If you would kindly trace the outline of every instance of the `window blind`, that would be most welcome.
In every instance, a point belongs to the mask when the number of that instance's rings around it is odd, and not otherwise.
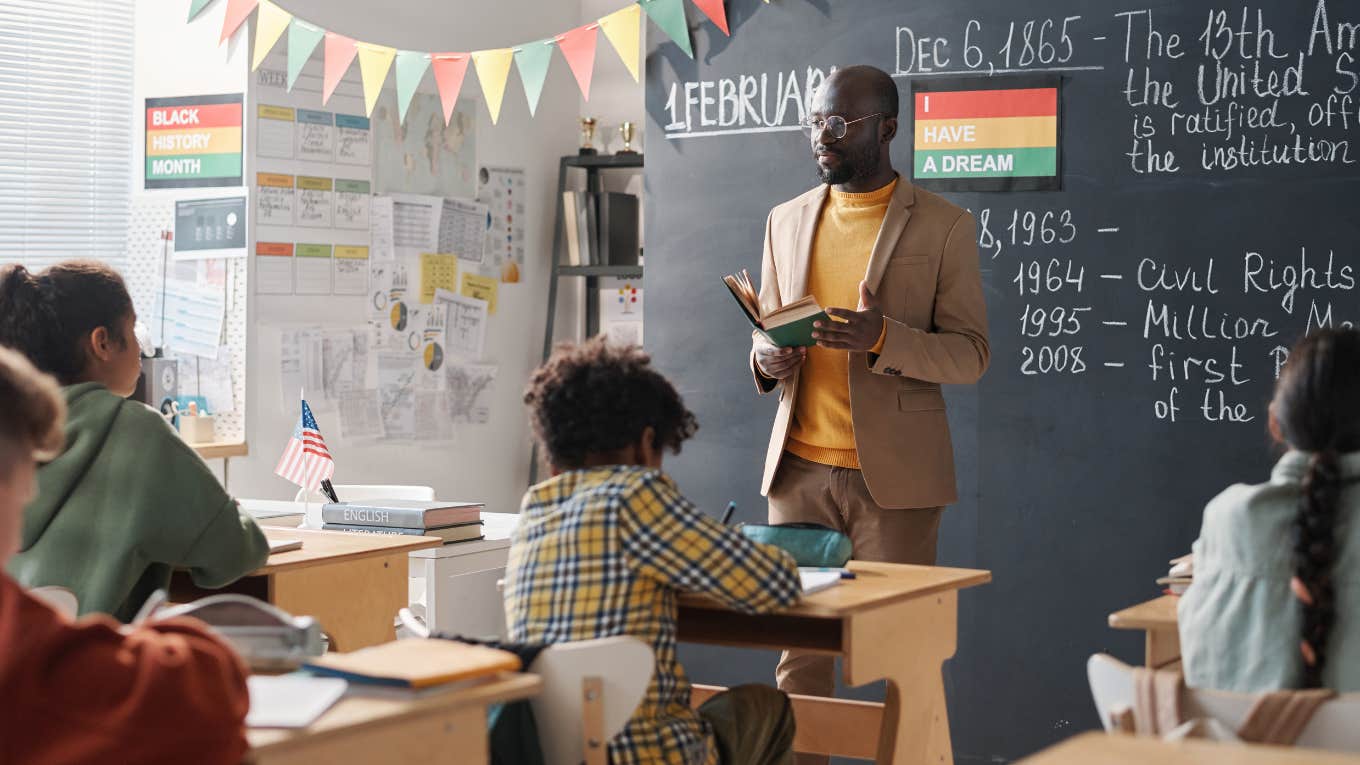
[[[134,0],[0,0],[0,261],[20,261],[34,268],[72,257],[98,258],[121,268],[125,259],[133,154],[133,33]]]

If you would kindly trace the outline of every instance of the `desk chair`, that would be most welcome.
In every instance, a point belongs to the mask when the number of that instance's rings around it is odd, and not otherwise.
[[[1296,741],[1295,746],[1360,753],[1360,727],[1354,723],[1360,719],[1360,693],[1350,693],[1338,696],[1320,706]],[[1088,660],[1088,677],[1094,702],[1103,726],[1108,733],[1113,729],[1112,711],[1121,708],[1132,708],[1134,704],[1133,668],[1106,654],[1095,654]],[[1254,694],[1187,688],[1186,697],[1182,699],[1182,708],[1186,719],[1209,718],[1217,720],[1231,730],[1237,730],[1245,719],[1256,698]]]
[[[30,589],[28,593],[52,607],[60,613],[74,620],[78,614],[78,600],[75,594],[68,588],[57,586],[43,586]]]
[[[623,728],[641,700],[653,673],[654,659],[650,647],[639,639],[627,635],[592,640],[554,644],[541,652],[527,671],[539,675],[543,683],[541,694],[530,701],[546,765],[606,765],[608,741]],[[399,632],[415,638],[428,638],[429,630],[408,608],[398,613]]]
[[[432,501],[436,498],[434,489],[428,486],[408,485],[334,485],[337,495],[344,501],[352,501],[374,499],[394,499],[424,501]],[[316,504],[323,504],[330,501],[319,489],[308,490],[300,489],[295,496],[294,502],[310,502]]]

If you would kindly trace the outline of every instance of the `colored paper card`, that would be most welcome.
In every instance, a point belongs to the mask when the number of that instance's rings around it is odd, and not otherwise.
[[[496,278],[472,273],[463,273],[461,281],[461,295],[486,301],[488,305],[488,312],[493,315],[496,311],[498,288],[498,282]]]
[[[635,2],[598,20],[599,26],[623,62],[635,81],[639,81],[640,27],[641,9]]]
[[[530,113],[533,117],[551,61],[552,45],[551,41],[535,41],[519,46],[514,55],[526,96]]]
[[[1056,190],[1061,187],[1059,160],[1059,113],[1060,79],[1037,75],[999,81],[994,79],[958,78],[928,83],[913,83],[912,98],[914,122],[913,179],[926,187],[952,191],[989,191]]]
[[[584,98],[589,101],[590,88],[593,74],[597,40],[597,25],[586,25],[569,31],[557,39],[558,46],[569,64]]]
[[[397,52],[394,48],[362,43],[357,44],[361,77],[365,100],[366,114],[371,116]]]
[[[188,17],[188,21],[192,21],[212,0],[191,0]]]
[[[324,36],[326,31],[298,19],[294,18],[290,23],[288,33],[287,90],[291,91],[302,69]]]
[[[293,294],[293,260],[294,248],[293,243],[257,242],[255,269],[251,284],[255,286],[257,294]]]
[[[407,112],[414,95],[430,65],[430,56],[424,53],[408,51],[401,51],[396,54],[396,85],[400,122],[404,124]]]
[[[332,246],[328,244],[297,243],[295,247],[295,294],[331,295],[333,270]]]
[[[511,48],[479,51],[471,53],[493,125],[497,122],[505,88],[514,53]]]
[[[255,43],[252,60],[252,71],[258,69],[263,60],[274,47],[292,20],[292,16],[268,0],[260,0],[256,26]]]
[[[294,154],[294,132],[295,112],[294,108],[259,104],[258,109],[257,130],[255,135],[256,155],[262,157],[291,159]]]
[[[453,254],[431,253],[421,253],[420,258],[420,302],[424,304],[433,304],[436,290],[446,290],[451,293],[457,291],[458,257]]]
[[[254,10],[260,0],[229,0],[223,23],[219,45],[232,37]]]
[[[325,32],[325,39],[323,69],[323,105],[330,99],[357,54],[356,40],[331,32]]]
[[[363,295],[367,293],[369,270],[369,246],[336,245],[334,249],[332,289],[333,294],[344,295]]]
[[[694,58],[683,4],[683,0],[639,0],[642,8],[657,26],[679,45],[689,58]]]
[[[470,56],[460,53],[431,54],[431,63],[444,112],[444,120],[447,127],[451,119],[466,72]]]
[[[726,16],[724,4],[724,0],[693,0],[694,3],[725,35],[730,36],[730,32]]]
[[[145,165],[144,188],[149,189],[182,188],[217,186],[241,186],[243,176],[242,141],[243,111],[242,94],[145,99]]]

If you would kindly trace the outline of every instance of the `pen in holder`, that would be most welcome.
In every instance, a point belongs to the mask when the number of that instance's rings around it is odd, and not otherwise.
[[[178,409],[179,430],[182,438],[188,443],[193,444],[211,443],[215,437],[214,419],[212,415],[200,414],[197,401],[190,401],[186,410]]]

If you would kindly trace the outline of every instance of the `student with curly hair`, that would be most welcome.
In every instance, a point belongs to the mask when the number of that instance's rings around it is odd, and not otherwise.
[[[583,344],[562,346],[533,375],[525,395],[535,436],[552,466],[553,477],[529,489],[510,549],[505,581],[505,606],[511,641],[548,644],[628,634],[649,643],[655,655],[655,672],[644,697],[627,726],[608,746],[612,764],[663,763],[674,765],[759,765],[790,762],[794,725],[787,697],[773,688],[754,685],[735,688],[712,699],[696,711],[690,708],[690,685],[676,657],[676,597],[679,592],[703,593],[745,613],[769,612],[792,604],[801,592],[796,564],[786,552],[751,541],[695,509],[661,468],[664,451],[677,452],[698,426],[672,385],[652,367],[641,349],[610,345],[601,337]]]
[[[26,592],[11,578],[0,571],[0,698],[5,699],[5,713],[0,715],[0,761],[12,763],[139,762],[186,762],[227,765],[240,762],[246,748],[242,725],[248,706],[244,667],[233,651],[200,623],[184,618],[156,621],[129,629],[104,616],[91,616],[74,623]],[[0,347],[0,483],[0,566],[19,548],[23,505],[33,496],[37,463],[57,456],[62,451],[65,408],[57,382],[39,372],[19,353]]]
[[[268,556],[268,542],[252,519],[240,509],[193,450],[169,428],[159,413],[127,397],[133,393],[140,373],[140,351],[134,332],[135,310],[122,278],[106,264],[92,261],[67,261],[33,274],[21,265],[0,269],[0,344],[17,350],[61,384],[67,410],[64,451],[38,469],[38,495],[26,506],[20,550],[8,566],[9,573],[25,586],[60,585],[75,592],[82,613],[101,612],[129,622],[153,590],[168,586],[172,567],[186,568],[200,587],[221,587],[261,566]]]
[[[1195,543],[1195,580],[1179,603],[1179,627],[1186,681],[1193,686],[1248,692],[1300,688],[1329,688],[1342,693],[1360,690],[1360,331],[1320,330],[1303,339],[1290,353],[1268,412],[1271,434],[1290,449],[1276,465],[1267,484],[1230,486],[1206,507],[1200,539]]]

